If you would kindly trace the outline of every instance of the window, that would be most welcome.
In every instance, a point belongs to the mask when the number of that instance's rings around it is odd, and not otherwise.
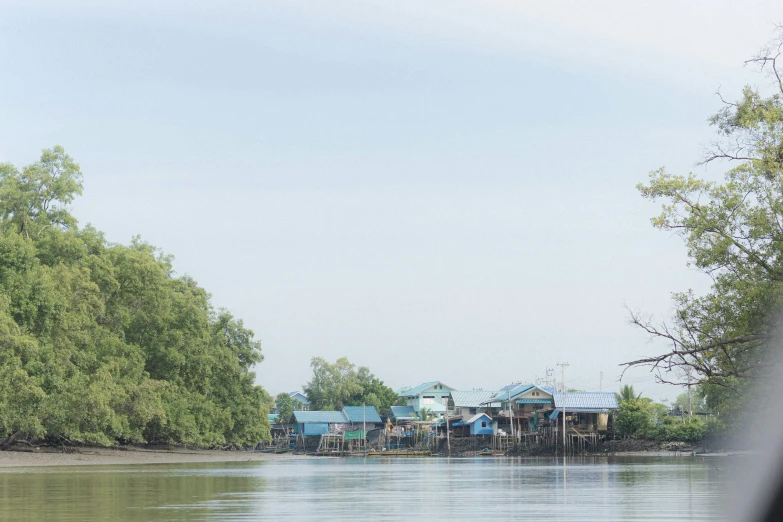
[[[427,405],[434,405],[435,403],[435,397],[433,396],[423,396],[422,399],[422,404]]]
[[[486,428],[487,427],[487,423],[486,421],[482,421],[481,426],[482,428]]]
[[[475,408],[471,408],[470,407],[469,412],[471,415],[475,415],[477,413],[477,409]]]
[[[444,396],[446,397],[441,397],[441,404],[444,406],[448,407],[448,404],[449,400],[448,396]]]

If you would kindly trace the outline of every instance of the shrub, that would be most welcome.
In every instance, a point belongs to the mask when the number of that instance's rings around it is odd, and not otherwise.
[[[707,431],[707,424],[697,418],[695,418],[684,422],[674,423],[664,423],[651,429],[648,433],[649,437],[659,441],[672,442],[672,441],[687,442],[700,442],[704,437]]]

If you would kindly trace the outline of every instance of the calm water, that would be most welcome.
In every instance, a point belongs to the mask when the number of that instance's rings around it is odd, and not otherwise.
[[[564,489],[562,461],[551,459],[478,458],[456,459],[312,459],[267,462],[172,465],[10,469],[0,470],[0,520],[155,520],[356,519],[434,519],[555,520],[646,521],[719,520],[719,500],[729,473],[708,460],[684,458],[601,458],[569,461]]]

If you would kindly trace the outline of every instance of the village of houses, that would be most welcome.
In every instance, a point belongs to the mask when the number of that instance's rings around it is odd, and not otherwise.
[[[590,451],[598,443],[613,437],[613,411],[619,407],[613,392],[559,391],[553,386],[514,383],[495,390],[457,390],[440,381],[434,381],[398,390],[399,406],[391,406],[389,411],[378,412],[374,406],[346,406],[340,411],[314,411],[309,408],[309,402],[302,392],[288,393],[301,407],[287,419],[280,419],[276,413],[269,414],[274,440],[272,446],[282,451],[294,451],[318,455],[407,455],[458,454],[501,455],[532,448],[553,452],[564,447],[571,453]]]

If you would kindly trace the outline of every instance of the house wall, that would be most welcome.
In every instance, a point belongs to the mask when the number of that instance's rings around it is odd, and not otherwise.
[[[301,404],[301,411],[309,411],[309,404],[307,401],[307,397],[300,393],[298,393],[294,395],[293,394],[292,399],[293,399],[300,402]]]
[[[583,429],[586,429],[592,426],[592,431],[606,431],[608,427],[609,414],[589,413],[577,413],[579,421],[578,426]]]
[[[552,395],[540,390],[533,389],[524,394],[520,395],[518,399],[526,398],[527,399],[547,399],[552,400]],[[535,395],[536,392],[539,395]]]
[[[552,395],[539,389],[533,389],[512,400],[514,403],[514,411],[515,417],[527,417],[532,416],[534,411],[554,407],[554,403]],[[518,399],[546,399],[550,401],[550,404],[545,405],[541,404],[515,404]],[[539,425],[546,421],[543,416],[539,415]]]
[[[439,390],[432,388],[422,392],[418,395],[407,399],[407,405],[413,407],[416,412],[420,412],[422,408],[426,408],[434,414],[444,413],[448,411],[448,400],[452,390],[445,387]],[[424,397],[434,397],[434,404],[424,404]]]
[[[481,407],[477,408],[461,407],[455,407],[454,411],[454,415],[461,415],[466,420],[477,414],[483,413],[487,413],[491,417],[492,415],[491,408],[485,408]]]
[[[471,435],[493,435],[493,423],[491,419],[485,417],[478,420],[470,425],[470,429]],[[486,425],[482,427],[482,423],[485,423]]]
[[[521,407],[525,407],[524,412],[531,412],[536,410],[534,409],[540,409],[550,407],[554,407],[554,403],[552,395],[541,390],[533,389],[524,394],[520,395],[515,401],[519,399],[546,399],[550,401],[550,405],[538,405],[540,404],[533,405],[529,404],[523,405],[516,405],[519,411],[523,411]]]
[[[329,425],[326,423],[299,423],[295,425],[295,433],[299,434],[303,434],[307,436],[311,436],[324,434],[329,432]]]

